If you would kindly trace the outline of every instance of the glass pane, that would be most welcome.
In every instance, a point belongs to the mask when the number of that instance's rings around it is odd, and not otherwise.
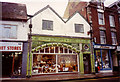
[[[98,62],[100,66],[100,69],[102,69],[102,65],[101,56],[100,50],[96,50],[96,59]]]
[[[64,48],[60,47],[60,53],[63,53],[63,49]]]
[[[56,71],[56,55],[33,55],[33,67],[32,72],[33,74],[44,73],[55,73]]]
[[[13,38],[17,38],[17,30],[16,26],[11,26],[11,30],[10,37]]]
[[[49,53],[49,48],[45,48],[45,53]]]
[[[10,38],[10,28],[5,27],[4,29],[3,36],[5,38]]]
[[[83,24],[75,24],[75,32],[84,32],[84,29]]]
[[[44,49],[42,49],[41,48],[40,53],[44,53]]]
[[[78,70],[77,57],[77,55],[58,55],[58,72],[77,72]]]
[[[55,47],[55,53],[58,53],[58,47]]]
[[[50,47],[50,53],[54,53],[54,47]]]
[[[114,17],[115,16],[109,16],[110,26],[113,27],[115,26]]]
[[[65,48],[65,53],[68,53],[68,49]]]
[[[102,50],[102,56],[103,68],[110,68],[110,63],[109,59],[108,52],[107,50]]]

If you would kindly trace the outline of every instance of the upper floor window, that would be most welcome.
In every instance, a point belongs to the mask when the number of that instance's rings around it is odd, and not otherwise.
[[[117,43],[116,33],[115,32],[111,32],[112,44],[114,45],[118,44]]]
[[[42,20],[42,30],[53,30],[53,21],[47,20]]]
[[[98,15],[98,20],[100,25],[104,25],[104,14],[99,12]]]
[[[119,25],[120,23],[120,16],[119,18]]]
[[[110,27],[115,27],[115,25],[114,16],[110,15],[109,17]]]
[[[75,32],[78,33],[84,33],[84,28],[83,24],[75,24]]]
[[[13,25],[0,25],[0,31],[1,29],[0,36],[3,38],[17,38],[17,26]]]
[[[106,44],[106,36],[105,31],[101,30],[100,33],[100,38],[101,44]]]

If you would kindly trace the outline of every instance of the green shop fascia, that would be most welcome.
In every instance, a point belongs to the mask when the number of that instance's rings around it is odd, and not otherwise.
[[[50,74],[67,73],[75,73],[82,74],[93,73],[94,71],[94,56],[91,52],[91,48],[90,39],[88,38],[86,38],[72,37],[50,36],[36,35],[32,35],[32,49],[30,57],[30,59],[29,60],[29,55],[28,53],[27,66],[27,75],[33,75]],[[30,65],[29,63],[30,60]]]

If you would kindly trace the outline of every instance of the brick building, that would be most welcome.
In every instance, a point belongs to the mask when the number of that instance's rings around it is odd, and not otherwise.
[[[107,72],[118,71],[119,65],[119,54],[120,38],[120,33],[119,18],[118,20],[119,16],[118,10],[120,9],[116,9],[120,6],[114,6],[114,5],[107,7],[104,6],[104,2],[102,1],[92,0],[89,2],[70,2],[69,0],[69,2],[64,15],[64,18],[69,17],[76,12],[78,12],[88,21],[92,28],[92,36],[94,44],[94,52],[95,60],[97,59],[99,61],[100,65],[100,72]]]

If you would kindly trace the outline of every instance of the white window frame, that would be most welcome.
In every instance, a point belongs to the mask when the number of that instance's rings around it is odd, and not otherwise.
[[[115,27],[115,23],[114,16],[113,15],[109,15],[109,19],[110,27]]]
[[[84,25],[82,24],[74,24],[75,28],[75,33],[84,33]],[[77,30],[78,29],[80,30]]]
[[[113,45],[117,45],[117,41],[116,32],[111,32],[112,44]]]
[[[99,25],[104,25],[105,24],[104,17],[104,13],[100,12],[98,12],[98,19]],[[101,15],[102,15],[102,19],[100,16]],[[100,14],[100,15],[99,15],[99,14]]]
[[[106,34],[104,30],[100,30],[100,42],[101,44],[106,44]],[[104,34],[102,33],[101,32],[104,32]],[[101,35],[102,34],[102,35]],[[103,36],[102,36],[103,35]]]
[[[53,31],[53,21],[49,20],[42,20],[42,30],[49,30]],[[49,25],[50,25],[50,26],[49,27]]]
[[[2,34],[1,32],[2,38],[11,39],[17,39],[17,25],[3,25],[0,27],[2,30]]]

